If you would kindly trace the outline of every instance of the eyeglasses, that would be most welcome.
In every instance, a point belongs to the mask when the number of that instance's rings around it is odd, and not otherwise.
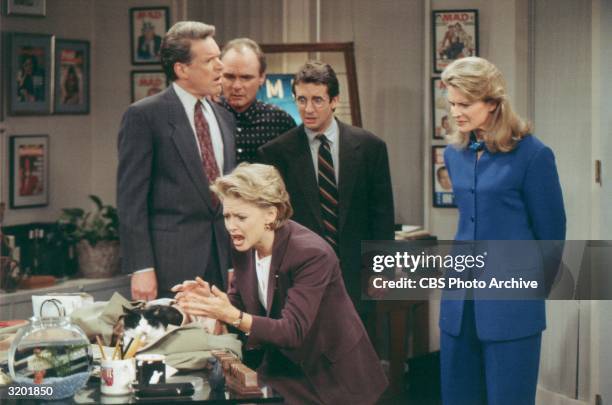
[[[324,107],[328,101],[328,99],[321,97],[317,96],[310,98],[310,101],[313,107],[318,109]],[[307,106],[309,99],[303,96],[300,96],[296,98],[296,103],[297,103],[299,107],[304,108]]]

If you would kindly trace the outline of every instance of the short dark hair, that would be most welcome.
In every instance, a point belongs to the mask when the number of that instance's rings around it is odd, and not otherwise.
[[[259,62],[259,71],[260,75],[264,74],[266,70],[267,64],[266,60],[265,55],[258,44],[254,40],[244,37],[246,38],[237,38],[230,41],[224,46],[221,55],[221,60],[228,51],[233,50],[240,53],[245,49],[249,49],[254,52]]]
[[[190,63],[192,58],[191,51],[191,42],[194,40],[206,39],[213,36],[215,32],[215,27],[207,24],[195,21],[182,21],[173,25],[164,37],[160,48],[161,64],[168,80],[173,81],[177,79],[174,69],[175,63]]]
[[[321,84],[326,86],[329,97],[332,99],[339,95],[339,83],[335,72],[329,64],[318,61],[308,61],[301,67],[295,75],[292,87],[293,94],[295,95],[295,87],[297,84],[304,83]]]

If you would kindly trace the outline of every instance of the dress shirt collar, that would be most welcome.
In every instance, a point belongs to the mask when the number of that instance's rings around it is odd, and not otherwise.
[[[335,118],[333,118],[331,123],[326,130],[321,133],[324,134],[330,144],[331,148],[338,140],[339,129],[338,124]],[[318,147],[319,142],[315,137],[322,132],[315,132],[305,127],[304,128],[310,144],[314,144],[316,142]]]
[[[172,84],[175,91],[185,110],[192,113],[195,109],[196,102],[199,100],[201,101],[205,112],[213,114],[212,109],[209,102],[206,98],[198,99],[198,98],[184,89],[179,85],[175,81]]]

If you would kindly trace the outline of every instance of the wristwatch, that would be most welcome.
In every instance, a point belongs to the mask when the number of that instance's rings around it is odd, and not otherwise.
[[[230,324],[236,328],[240,328],[239,327],[243,318],[243,311],[240,311],[239,318],[234,321]]]

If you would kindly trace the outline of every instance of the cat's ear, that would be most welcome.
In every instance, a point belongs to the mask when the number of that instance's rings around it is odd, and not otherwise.
[[[132,309],[125,306],[122,306],[124,313],[124,315],[131,314],[129,313],[133,313],[136,311]]]

